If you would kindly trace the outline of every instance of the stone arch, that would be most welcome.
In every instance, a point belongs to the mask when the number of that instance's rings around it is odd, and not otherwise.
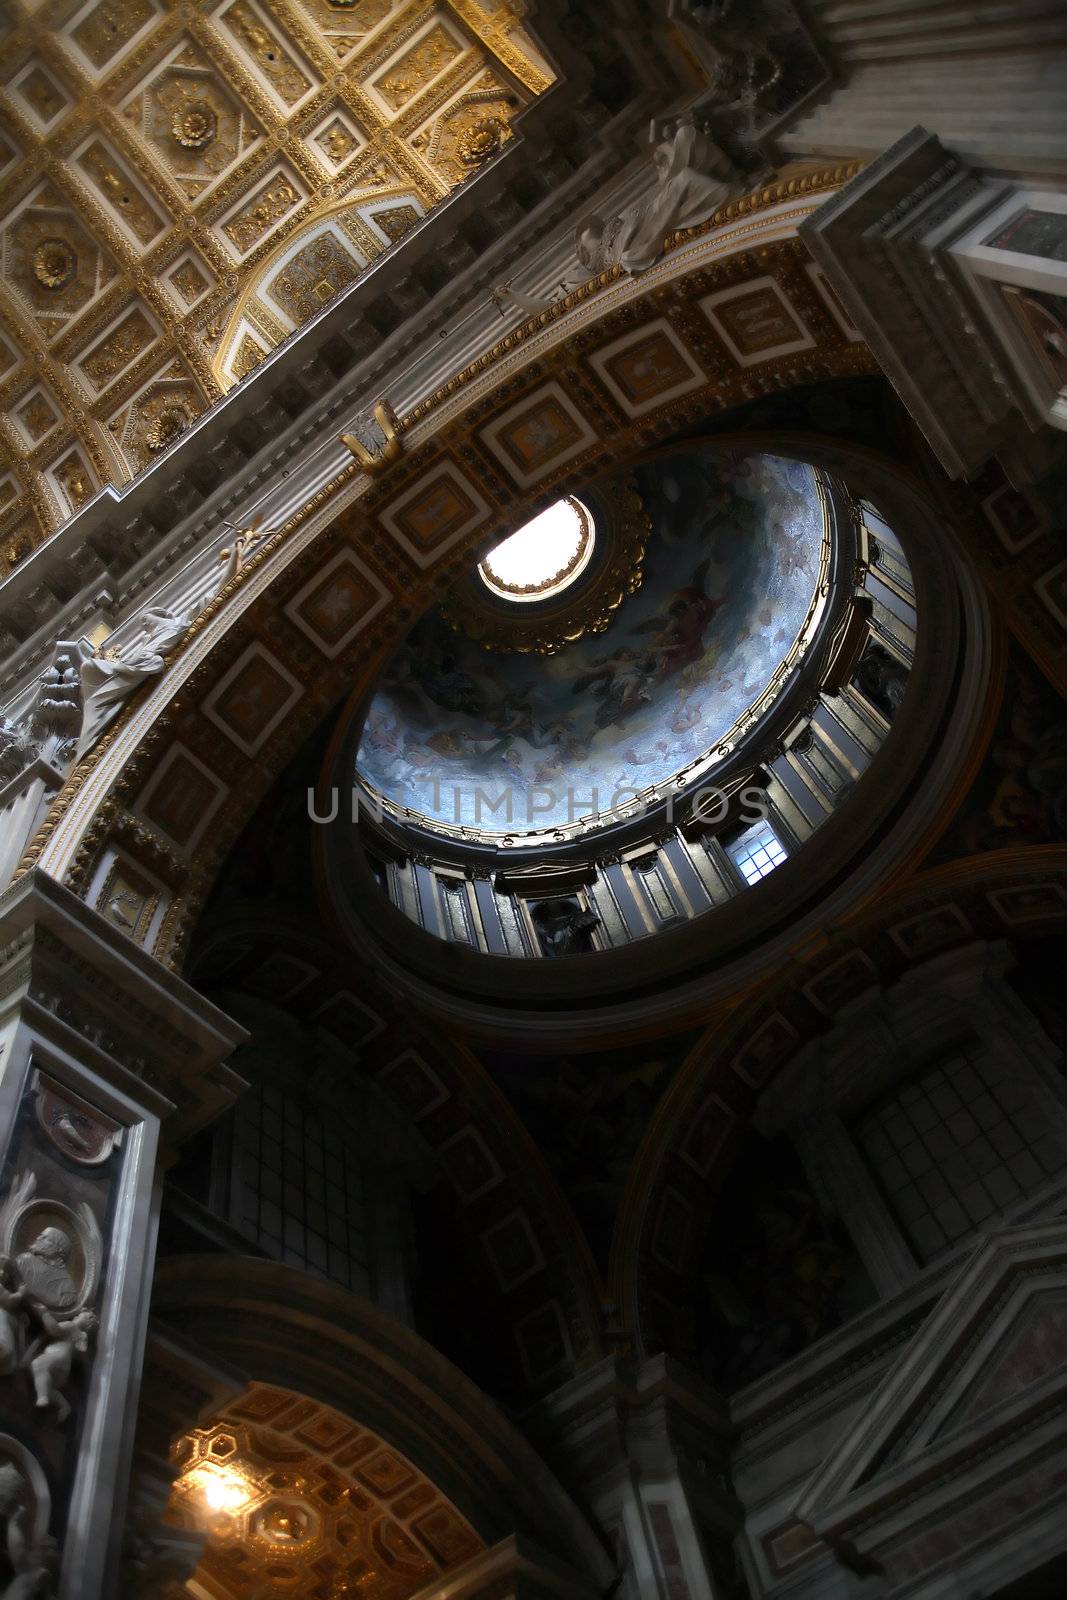
[[[246,285],[228,319],[211,366],[223,390],[241,380],[268,352],[317,313],[333,296],[351,285],[372,261],[426,215],[426,207],[410,186],[394,184],[329,206],[293,236],[272,250]]]
[[[188,1256],[163,1261],[157,1273],[153,1296],[154,1338],[151,1348],[142,1410],[155,1415],[154,1434],[176,1436],[196,1425],[198,1416],[219,1411],[218,1397],[252,1383],[274,1390],[293,1391],[374,1435],[427,1478],[485,1548],[515,1537],[530,1540],[581,1580],[602,1589],[611,1579],[614,1565],[595,1530],[530,1444],[480,1390],[419,1336],[374,1305],[288,1267],[247,1258]],[[195,1370],[210,1375],[198,1385],[187,1378]]]
[[[701,1250],[714,1220],[716,1195],[743,1149],[761,1098],[807,1044],[827,1036],[836,1016],[861,995],[878,997],[917,967],[980,942],[1061,936],[1067,925],[1067,847],[1052,845],[1013,849],[957,860],[918,875],[884,898],[875,913],[858,913],[840,928],[794,947],[784,975],[756,999],[722,1015],[698,1042],[670,1086],[632,1166],[616,1221],[609,1275],[610,1292],[641,1353],[664,1349],[696,1365],[698,1357],[695,1304],[700,1293]]]

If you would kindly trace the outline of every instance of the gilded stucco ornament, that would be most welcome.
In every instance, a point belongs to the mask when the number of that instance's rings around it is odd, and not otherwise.
[[[459,159],[466,165],[473,167],[479,166],[496,155],[511,135],[508,125],[497,117],[486,117],[478,121],[463,134],[458,146]]]
[[[145,430],[144,438],[147,448],[155,453],[161,452],[170,446],[186,429],[193,419],[185,407],[177,404],[164,405]]]
[[[218,121],[215,109],[206,99],[194,99],[186,102],[174,112],[171,124],[171,131],[175,142],[185,149],[199,150],[209,145],[216,137]]]
[[[57,237],[48,237],[39,242],[33,252],[32,262],[34,278],[44,289],[57,292],[71,282],[77,269],[77,256],[72,246],[66,241]]]
[[[256,516],[248,526],[242,527],[229,523],[223,524],[232,530],[233,536],[231,543],[219,550],[217,560],[225,566],[219,588],[219,592],[232,580],[238,577],[247,563],[250,551],[265,537],[266,531],[262,526],[262,516]]]
[[[463,5],[462,33],[436,22],[427,42],[416,38],[428,13],[421,0],[323,0],[315,6],[289,8],[280,26],[253,0],[233,0],[206,29],[173,30],[178,18],[195,19],[203,8],[118,1],[35,18],[34,47],[90,59],[95,85],[44,69],[22,77],[19,100],[39,109],[23,128],[8,173],[13,201],[5,221],[4,258],[15,296],[9,327],[60,399],[86,472],[54,494],[55,479],[39,484],[40,463],[2,507],[10,519],[4,554],[14,567],[101,485],[138,473],[174,438],[141,422],[145,384],[163,379],[177,347],[200,396],[210,403],[251,369],[250,353],[275,347],[292,329],[271,321],[262,247],[284,246],[318,209],[347,195],[359,255],[368,258],[382,247],[380,226],[356,216],[364,189],[402,187],[410,196],[410,220],[426,214],[493,152],[495,133],[474,142],[464,162],[450,146],[447,157],[407,161],[408,142],[425,120],[437,125],[455,103],[484,120],[499,114],[498,106],[468,104],[486,73],[514,87],[516,103],[525,104],[550,82],[534,47],[502,25],[509,14]],[[362,88],[370,69],[364,41],[387,20],[376,45],[385,79],[397,72],[420,102],[399,127],[389,105]],[[341,110],[314,102],[325,125],[309,127],[308,95],[336,91]],[[352,173],[343,190],[330,190],[332,172],[352,159],[368,170]],[[259,331],[239,361],[245,308]],[[181,318],[196,303],[192,345],[182,347]],[[70,393],[83,391],[90,390],[83,418],[71,418]],[[15,452],[27,458],[39,442],[20,433]],[[187,241],[201,266],[190,266],[172,246]],[[229,331],[220,348],[206,332],[213,323]],[[232,324],[229,297],[245,297]],[[70,181],[79,189],[75,206],[66,192]],[[307,143],[327,161],[308,160]]]
[[[371,419],[364,416],[357,418],[353,426],[356,431],[343,433],[340,437],[359,465],[368,474],[375,475],[397,460],[403,452],[403,446],[399,437],[400,423],[392,406],[386,398],[374,404]]]

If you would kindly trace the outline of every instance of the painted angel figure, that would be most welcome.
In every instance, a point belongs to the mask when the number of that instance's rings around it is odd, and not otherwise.
[[[700,658],[704,651],[704,634],[709,623],[724,604],[725,596],[711,597],[706,593],[706,584],[711,558],[706,558],[694,571],[687,585],[677,590],[663,612],[636,625],[632,631],[652,634],[658,654],[658,676],[661,680],[672,677]]]
[[[653,156],[657,179],[651,193],[610,218],[593,212],[577,227],[576,248],[580,263],[593,273],[617,264],[633,275],[649,269],[662,253],[666,236],[673,231],[693,227],[706,220],[736,190],[734,166],[706,133],[684,119],[657,143]]]

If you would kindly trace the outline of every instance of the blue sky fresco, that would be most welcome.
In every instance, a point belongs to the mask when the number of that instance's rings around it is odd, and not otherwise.
[[[805,620],[818,578],[823,515],[814,472],[805,464],[768,456],[740,456],[704,449],[645,464],[635,474],[652,525],[641,588],[623,603],[606,633],[584,637],[550,657],[493,654],[450,629],[434,611],[421,619],[382,674],[361,736],[356,765],[364,781],[396,803],[446,823],[466,823],[502,833],[560,824],[589,811],[593,790],[603,811],[620,791],[663,782],[714,746],[762,691]],[[511,791],[512,823],[502,807],[494,814],[485,799],[476,807],[478,789],[491,803]]]

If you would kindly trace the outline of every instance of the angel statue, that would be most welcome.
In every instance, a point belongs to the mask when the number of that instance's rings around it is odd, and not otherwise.
[[[28,1354],[28,1363],[33,1378],[37,1410],[55,1409],[57,1423],[62,1424],[70,1414],[71,1407],[62,1387],[69,1381],[75,1353],[88,1351],[90,1338],[98,1324],[95,1314],[87,1310],[82,1310],[69,1317],[56,1316],[41,1304],[35,1304],[32,1310],[43,1333]]]
[[[192,615],[172,611],[164,606],[148,606],[142,616],[142,637],[128,656],[120,657],[115,650],[95,646],[85,638],[77,642],[83,710],[82,725],[76,752],[78,760],[92,747],[135,689],[147,679],[163,672],[167,654],[189,629]]]
[[[617,264],[633,275],[649,269],[662,253],[666,236],[673,231],[694,227],[707,220],[722,203],[739,189],[735,166],[706,133],[690,121],[682,120],[670,130],[653,125],[653,133],[663,133],[653,153],[657,181],[649,194],[609,218],[593,212],[578,225],[575,244],[580,263],[591,272],[599,272]]]

